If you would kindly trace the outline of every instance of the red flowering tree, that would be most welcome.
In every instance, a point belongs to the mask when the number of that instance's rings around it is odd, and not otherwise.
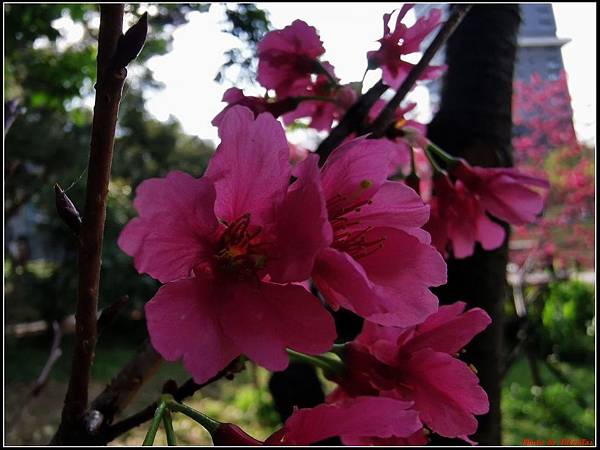
[[[300,20],[267,34],[258,46],[258,80],[266,90],[264,97],[250,97],[234,87],[224,95],[225,108],[212,122],[218,127],[220,143],[201,179],[179,171],[145,181],[136,188],[134,203],[136,214],[121,232],[118,243],[140,274],[147,274],[163,284],[145,307],[150,346],[131,361],[90,406],[86,394],[96,338],[96,309],[103,228],[115,125],[127,64],[145,41],[145,20],[121,35],[123,5],[104,5],[102,11],[98,65],[99,75],[88,183],[88,198],[82,222],[63,190],[57,190],[58,208],[78,235],[80,246],[80,287],[77,317],[78,342],[61,425],[53,442],[61,444],[105,443],[127,430],[154,417],[144,443],[150,446],[162,421],[170,445],[176,442],[170,418],[173,412],[184,413],[208,429],[216,445],[305,445],[333,438],[347,444],[425,444],[437,438],[457,438],[470,443],[478,428],[478,418],[498,409],[493,373],[484,357],[482,384],[474,368],[460,359],[459,351],[475,336],[497,330],[497,292],[475,291],[486,298],[482,302],[466,291],[466,303],[442,295],[443,307],[432,289],[461,279],[448,279],[448,267],[459,261],[480,261],[487,267],[506,241],[506,228],[498,223],[521,225],[533,221],[543,208],[542,190],[548,188],[547,180],[474,158],[450,141],[451,155],[432,142],[435,132],[426,137],[424,125],[404,117],[413,106],[400,104],[416,82],[439,75],[445,68],[428,66],[433,56],[469,11],[470,5],[457,6],[444,24],[437,9],[408,28],[403,22],[410,4],[398,11],[393,31],[389,25],[394,12],[384,15],[384,33],[377,48],[366,55],[367,70],[381,70],[382,79],[364,93],[362,82],[341,85],[330,62],[319,59],[326,52],[317,30]],[[293,361],[320,368],[338,387],[323,401],[308,405],[300,398],[280,429],[261,443],[233,424],[222,424],[181,402],[194,391],[242,369],[246,361],[282,374]],[[159,402],[118,423],[112,423],[159,360],[181,361],[192,378],[180,387],[167,384]],[[497,42],[494,32],[477,29],[496,12],[477,7],[448,44],[451,50],[471,31],[471,42],[480,36],[494,52],[505,42]],[[308,118],[308,127],[331,132],[316,148],[302,152],[288,143],[283,125]],[[489,95],[494,125],[503,130],[511,128],[503,109],[510,104],[510,88]],[[511,45],[516,37],[515,7],[500,7],[505,19],[494,22]],[[416,65],[402,58],[417,51],[422,40],[437,29],[437,36]],[[339,318],[342,310],[358,319],[361,331],[349,336]],[[514,61],[514,48],[498,78],[503,84]],[[460,72],[449,57],[448,82],[451,87]],[[493,263],[500,276],[507,262],[501,259]],[[482,83],[485,77],[473,70],[472,77]],[[484,443],[492,442],[492,433],[482,434]],[[394,92],[388,101],[381,97],[387,90]],[[471,267],[468,276],[481,275]],[[473,109],[477,100],[464,103]]]
[[[518,265],[533,252],[541,262],[545,262],[546,257],[554,257],[562,267],[573,265],[593,266],[594,228],[594,168],[593,149],[579,142],[573,127],[571,101],[568,90],[566,73],[562,72],[559,78],[546,80],[535,73],[529,80],[515,82],[513,105],[515,113],[515,136],[513,140],[515,161],[531,173],[547,173],[552,185],[548,194],[546,212],[535,224],[516,228],[513,240],[533,241],[532,248],[514,251],[512,256]]]

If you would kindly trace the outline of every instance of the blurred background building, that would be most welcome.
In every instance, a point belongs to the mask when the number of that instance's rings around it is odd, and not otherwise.
[[[556,25],[552,4],[521,4],[521,17],[522,21],[518,38],[517,63],[515,73],[515,80],[529,81],[532,75],[537,73],[545,80],[557,80],[564,69],[561,47],[570,41],[570,39],[556,37]],[[427,87],[429,91],[431,108],[435,111],[440,100],[442,80],[438,79],[428,83]],[[443,11],[443,20],[447,19],[449,12],[449,5],[427,4],[417,4],[414,9],[417,17],[427,15],[431,9],[440,7]],[[434,58],[432,64],[437,65],[444,64],[445,56],[443,47]],[[434,33],[422,43],[422,51],[426,48],[434,37]]]

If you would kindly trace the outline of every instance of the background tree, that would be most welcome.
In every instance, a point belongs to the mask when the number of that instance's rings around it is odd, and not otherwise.
[[[463,157],[473,165],[492,167],[512,165],[511,148],[512,124],[511,106],[513,77],[519,21],[519,5],[475,5],[448,41],[446,49],[446,61],[448,69],[444,77],[440,107],[428,128],[428,137],[452,154]],[[479,428],[473,439],[484,445],[497,445],[501,444],[500,409],[500,363],[502,356],[503,307],[507,291],[505,275],[508,260],[507,244],[492,252],[483,251],[479,245],[473,256],[465,259],[448,261],[448,284],[437,290],[442,304],[464,299],[470,306],[480,306],[492,316],[492,325],[468,346],[466,358],[476,366],[482,387],[486,390],[490,401],[490,413],[479,418]]]

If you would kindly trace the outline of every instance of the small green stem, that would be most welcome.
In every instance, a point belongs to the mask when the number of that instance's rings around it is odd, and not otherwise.
[[[220,425],[220,423],[211,418],[188,406],[170,399],[167,404],[168,408],[172,411],[180,412],[184,414],[198,423],[208,430],[211,435],[217,430]]]
[[[364,85],[364,81],[366,77],[367,74],[371,69],[367,66],[366,70],[364,72],[360,82],[360,90],[359,94],[362,93],[363,85]]]
[[[416,177],[417,180],[419,178],[416,170],[415,157],[415,152],[414,148],[410,145],[410,157],[411,171],[409,175],[409,177]]]
[[[430,141],[428,141],[428,150],[432,151],[434,153],[438,156],[443,160],[445,164],[450,165],[454,164],[457,160],[457,159],[452,156]]]
[[[411,170],[409,174],[405,179],[406,184],[410,187],[414,189],[420,195],[420,178],[416,170],[415,157],[415,152],[414,148],[410,145],[410,158]]]
[[[428,160],[432,167],[434,172],[434,175],[446,175],[446,171],[440,168],[439,166],[430,152],[431,146],[428,146],[425,150],[425,155],[427,156]]]
[[[158,428],[159,426],[167,405],[165,401],[161,401],[155,412],[154,417],[142,445],[145,446],[152,446],[154,442]]]
[[[298,362],[308,363],[320,368],[327,372],[332,372],[334,373],[344,371],[344,364],[331,353],[327,353],[320,355],[309,355],[297,352],[291,349],[287,349],[291,361]]]
[[[172,419],[170,411],[167,408],[164,412],[162,419],[165,430],[167,441],[168,446],[177,446],[175,433],[173,428]]]
[[[332,348],[331,348],[330,352],[335,354],[341,357],[345,351],[348,345],[348,343],[343,343],[345,344],[333,344]]]

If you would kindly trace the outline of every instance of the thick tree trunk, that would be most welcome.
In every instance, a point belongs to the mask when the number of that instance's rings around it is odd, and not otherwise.
[[[450,153],[463,157],[472,164],[482,166],[512,166],[511,147],[512,113],[511,108],[513,75],[517,45],[517,34],[520,21],[518,5],[489,5],[474,6],[448,41],[446,51],[447,72],[444,79],[440,108],[428,129],[428,137]],[[448,262],[448,284],[437,291],[441,303],[445,304],[464,299],[471,307],[478,306],[487,311],[493,319],[492,325],[472,342],[468,348],[465,358],[477,368],[481,384],[489,395],[490,413],[479,417],[479,430],[473,439],[484,445],[501,445],[501,426],[500,403],[501,384],[500,367],[503,354],[502,347],[503,331],[502,308],[507,295],[507,286],[505,272],[508,257],[507,242],[502,248],[487,253],[478,246],[473,257]]]

